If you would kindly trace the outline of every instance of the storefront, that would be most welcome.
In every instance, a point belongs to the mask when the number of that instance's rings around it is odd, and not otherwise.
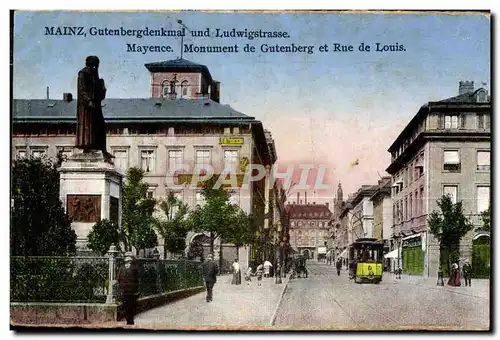
[[[417,234],[406,237],[402,239],[402,268],[404,273],[422,275],[424,271],[424,256],[422,238],[422,234]]]

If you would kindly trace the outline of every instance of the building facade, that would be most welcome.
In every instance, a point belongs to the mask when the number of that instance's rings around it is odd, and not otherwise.
[[[310,259],[317,259],[326,256],[326,248],[325,243],[329,236],[329,222],[332,216],[331,212],[326,204],[317,204],[314,202],[311,204],[287,204],[286,210],[290,225],[290,246],[297,252],[304,255]]]
[[[392,236],[393,217],[391,193],[391,177],[387,176],[379,180],[377,187],[374,193],[370,198],[373,205],[373,233],[372,237],[384,242],[384,249],[383,253],[384,255],[388,253],[390,249],[390,240]],[[395,262],[389,259],[384,259],[384,269],[390,271]]]
[[[272,165],[277,159],[273,141],[269,141],[260,121],[219,103],[219,83],[212,80],[207,67],[181,59],[172,61],[146,64],[151,76],[150,86],[152,98],[106,99],[102,102],[103,113],[106,121],[108,150],[115,156],[114,163],[118,170],[124,174],[129,167],[139,167],[144,170],[149,189],[148,195],[157,199],[165,198],[170,192],[192,207],[203,203],[200,186],[190,185],[194,175],[212,173],[219,175],[228,169],[231,173],[231,184],[237,188],[229,191],[230,201],[238,205],[247,213],[255,215],[258,224],[263,227],[266,201],[259,198],[264,197],[265,179],[253,182],[246,186],[242,185],[248,164]],[[13,105],[12,157],[45,156],[54,158],[60,152],[68,157],[74,151],[76,120],[76,101],[65,93],[63,100],[45,99],[15,99]],[[248,262],[249,252],[242,251],[239,255],[242,263]],[[192,242],[199,234],[189,233],[187,243]],[[162,249],[163,240],[160,240],[160,254]],[[238,254],[231,254],[231,260]],[[80,239],[87,235],[78,235]]]
[[[392,250],[402,245],[403,270],[409,273],[436,277],[439,266],[439,247],[436,238],[431,235],[428,228],[427,219],[430,213],[438,209],[437,200],[444,195],[449,194],[454,202],[461,201],[466,215],[474,225],[474,229],[462,239],[460,247],[461,258],[472,259],[472,241],[481,237],[490,237],[481,228],[480,213],[488,208],[490,200],[490,179],[491,105],[490,98],[486,90],[481,88],[474,91],[474,82],[460,82],[458,96],[435,102],[425,103],[396,139],[388,150],[391,154],[391,163],[386,171],[392,176],[393,228]]]

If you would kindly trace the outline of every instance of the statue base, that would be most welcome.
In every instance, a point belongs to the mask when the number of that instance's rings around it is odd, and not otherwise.
[[[120,226],[121,222],[122,189],[123,175],[116,170],[113,161],[113,156],[106,152],[94,150],[79,150],[62,162],[60,169],[60,198],[66,212],[73,219],[72,226],[77,235],[77,248],[84,248],[87,241],[87,236],[94,224],[103,219],[112,220]]]

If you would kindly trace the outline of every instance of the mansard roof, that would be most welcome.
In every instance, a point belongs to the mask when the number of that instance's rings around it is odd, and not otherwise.
[[[200,72],[208,77],[210,81],[212,81],[212,77],[207,66],[201,64],[195,63],[185,59],[180,58],[172,60],[155,62],[145,64],[145,67],[151,72],[179,72],[184,71],[188,72],[191,71]]]
[[[328,207],[324,204],[309,204],[305,205],[297,204],[289,204],[286,206],[286,210],[290,219],[330,219],[332,214]]]

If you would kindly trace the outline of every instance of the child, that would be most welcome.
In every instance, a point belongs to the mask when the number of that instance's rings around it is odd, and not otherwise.
[[[247,283],[247,285],[249,285],[251,281],[252,268],[250,266],[245,274],[245,280]]]

